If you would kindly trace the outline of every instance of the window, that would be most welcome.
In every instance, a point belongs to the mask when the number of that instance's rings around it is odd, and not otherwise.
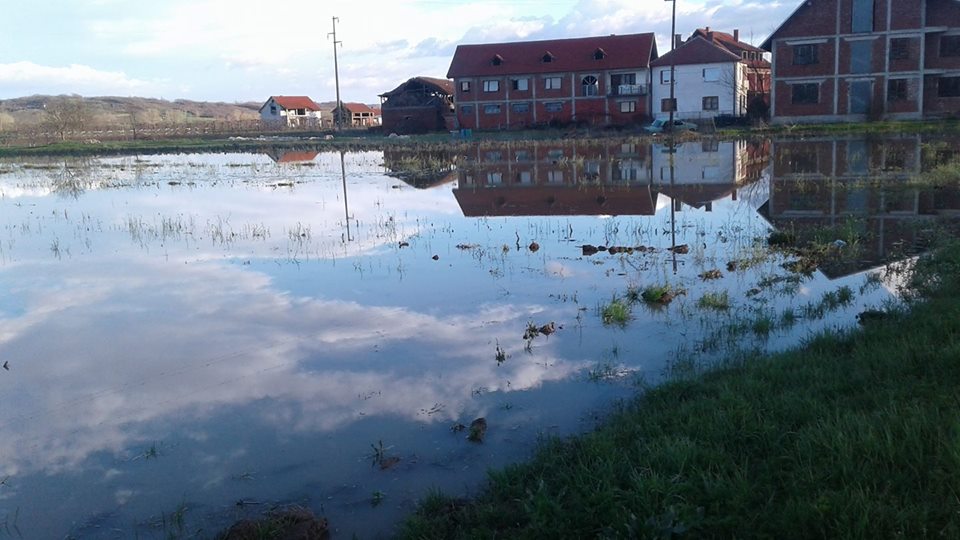
[[[594,53],[593,58],[596,60],[601,60],[605,58],[606,57],[606,53],[602,48],[598,48]]]
[[[271,114],[276,114],[277,112],[277,106],[275,105],[271,105],[270,110]]]
[[[469,81],[461,81],[460,84],[460,88],[461,92],[470,92],[471,90],[471,82]]]
[[[791,102],[794,104],[817,104],[819,101],[819,83],[804,83],[802,84],[795,84],[791,86],[792,91]]]
[[[554,58],[554,57],[550,52],[547,52],[542,56],[541,61],[544,63],[549,63],[553,62]]]
[[[720,68],[713,67],[711,68],[706,68],[702,70],[702,74],[704,82],[714,82],[719,81],[720,77]]]
[[[498,151],[491,151],[486,153],[484,157],[484,161],[489,162],[502,162],[502,152]]]
[[[850,73],[857,74],[863,74],[872,72],[872,60],[873,40],[863,40],[859,41],[853,41],[849,43],[850,47]]]
[[[474,112],[474,107],[471,105],[464,105],[460,107],[461,114],[466,115],[472,115]]]
[[[563,102],[545,102],[544,105],[545,111],[548,112],[555,113],[562,112],[563,108]]]
[[[531,155],[528,150],[517,150],[514,157],[516,162],[530,161]]]
[[[948,36],[941,36],[940,41],[940,57],[951,57],[960,56],[960,35],[952,35]]]
[[[702,98],[702,110],[707,111],[715,111],[719,109],[719,101],[718,96],[706,96]]]
[[[495,66],[499,66],[503,64],[503,60],[502,56],[498,55],[495,55],[491,60],[491,65]]]
[[[852,20],[851,25],[851,31],[855,33],[861,33],[872,32],[874,29],[874,0],[853,0]]]
[[[909,38],[892,38],[890,42],[889,58],[892,60],[903,59],[909,59]]]
[[[554,170],[552,171],[548,171],[547,175],[547,179],[548,183],[555,184],[562,184],[564,180],[564,176],[563,171],[558,171]]]
[[[661,100],[661,111],[664,112],[676,111],[676,98],[671,99],[669,98],[665,98]]]
[[[499,80],[484,80],[483,83],[483,92],[499,92]]]
[[[597,77],[591,75],[583,78],[582,83],[583,96],[594,96],[598,95],[598,81]]]
[[[544,88],[548,90],[553,89],[561,89],[561,77],[545,77],[544,80]]]
[[[888,79],[887,102],[906,101],[908,98],[908,83],[907,79]]]
[[[498,185],[502,183],[502,173],[496,172],[491,172],[487,174],[487,185]]]
[[[619,109],[621,113],[631,113],[636,112],[636,101],[624,101],[619,103]]]
[[[483,109],[485,114],[498,114],[501,112],[501,108],[500,104],[486,104]]]
[[[521,171],[517,173],[517,181],[518,183],[527,185],[532,183],[532,175],[530,171]]]
[[[663,84],[669,84],[671,79],[671,71],[666,69],[660,72],[660,82]]]
[[[818,64],[818,48],[816,44],[805,44],[801,45],[793,45],[793,65],[801,65]]]
[[[960,77],[939,77],[937,87],[938,97],[960,97]]]
[[[511,108],[512,112],[520,114],[528,113],[530,110],[530,102],[519,102],[517,103],[512,103]]]
[[[850,101],[850,113],[857,114],[866,114],[870,112],[872,103],[873,94],[872,81],[854,81],[850,83],[849,93]]]
[[[625,74],[615,74],[611,75],[611,85],[615,88],[621,85],[636,85],[636,73],[627,73]]]
[[[513,91],[527,91],[529,88],[529,79],[525,78],[518,79],[512,79],[511,83]]]

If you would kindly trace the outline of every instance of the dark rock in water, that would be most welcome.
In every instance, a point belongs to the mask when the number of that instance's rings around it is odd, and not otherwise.
[[[281,540],[327,540],[330,536],[329,526],[326,518],[317,518],[310,510],[300,507],[289,508],[289,509],[272,512],[260,520],[240,520],[216,538],[220,540],[256,540],[264,537],[263,531],[272,531],[270,538]]]
[[[538,329],[540,333],[545,335],[549,335],[555,332],[556,328],[555,323],[551,321],[551,322],[547,324],[542,326]]]
[[[607,247],[602,245],[598,245],[596,249],[599,251],[607,251]]]
[[[470,425],[469,429],[470,431],[467,439],[473,442],[482,442],[487,428],[487,422],[483,416],[474,420]]]
[[[458,433],[466,429],[466,428],[467,427],[460,423],[456,423],[452,426],[451,427],[451,431],[455,433]]]
[[[398,243],[400,248],[406,247],[409,247],[409,243],[405,241],[402,241]]]
[[[689,247],[687,244],[683,244],[669,248],[667,249],[677,254],[685,254],[689,253]]]
[[[617,246],[612,246],[608,248],[608,253],[612,255],[619,253],[621,250],[621,248]]]
[[[432,259],[436,261],[437,260],[439,260],[439,256],[438,255],[434,255],[433,254]]]
[[[586,244],[581,246],[582,250],[584,256],[590,256],[595,254],[598,252],[598,248],[592,245]]]
[[[531,242],[531,243],[528,247],[531,252],[536,252],[538,251],[540,247],[538,243],[536,242]]]

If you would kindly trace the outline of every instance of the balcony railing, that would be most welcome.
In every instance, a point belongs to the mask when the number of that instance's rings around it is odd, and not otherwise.
[[[648,91],[647,85],[643,84],[620,84],[612,87],[611,96],[642,96],[647,95]]]

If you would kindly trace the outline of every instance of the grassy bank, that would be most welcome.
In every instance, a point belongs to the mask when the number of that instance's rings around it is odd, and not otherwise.
[[[432,494],[401,529],[405,538],[592,538],[596,537],[845,538],[960,538],[960,245],[954,244],[921,261],[915,276],[915,291],[922,299],[909,312],[871,318],[863,327],[835,335],[814,337],[800,350],[746,361],[693,380],[678,380],[651,390],[617,412],[599,430],[573,439],[549,441],[529,462],[491,473],[487,487],[469,502]]]

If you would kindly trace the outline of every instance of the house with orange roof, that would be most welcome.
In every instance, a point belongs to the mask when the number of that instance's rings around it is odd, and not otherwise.
[[[378,118],[381,116],[371,106],[361,103],[351,103],[343,102],[337,107],[329,111],[335,125],[339,117],[341,127],[370,127],[379,125]]]
[[[736,117],[746,116],[750,111],[760,117],[766,110],[770,86],[770,63],[765,59],[763,50],[740,40],[738,29],[731,34],[714,31],[707,27],[695,31],[687,40],[651,63],[652,73],[652,108],[656,117],[668,116],[670,109],[671,67],[674,75],[675,116],[687,120],[709,120],[721,115]]]
[[[319,127],[322,121],[321,108],[312,99],[306,96],[284,96],[271,96],[259,109],[261,120],[268,123],[284,125],[288,127]]]
[[[556,124],[622,125],[647,121],[649,117],[650,62],[658,57],[653,33],[505,43],[461,45],[456,49],[446,77],[454,80],[456,115],[459,129],[521,129],[530,126]]]

